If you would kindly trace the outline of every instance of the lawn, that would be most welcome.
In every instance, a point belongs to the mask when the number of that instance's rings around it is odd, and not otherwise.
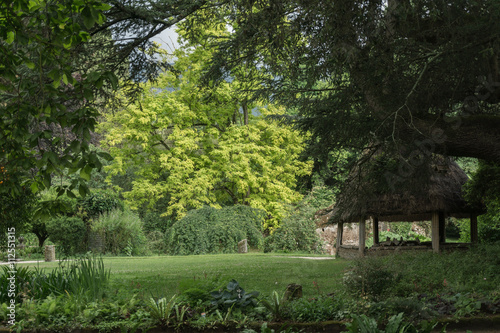
[[[189,285],[191,281],[202,279],[213,279],[219,276],[219,281],[226,282],[232,279],[236,279],[246,291],[256,290],[267,296],[274,290],[283,291],[289,283],[302,284],[304,297],[312,297],[318,294],[318,288],[321,293],[330,293],[337,290],[342,280],[343,272],[348,262],[341,259],[317,260],[294,258],[290,255],[284,255],[257,253],[233,254],[181,256],[129,257],[108,257],[103,259],[106,267],[111,269],[111,280],[112,288],[117,290],[124,297],[138,291],[146,294],[161,295],[167,296],[179,293],[179,287]],[[57,267],[56,263],[31,264],[43,268]]]

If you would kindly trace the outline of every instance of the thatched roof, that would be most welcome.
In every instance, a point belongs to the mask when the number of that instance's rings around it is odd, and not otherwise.
[[[372,163],[368,169],[359,163],[354,168],[335,204],[317,213],[324,225],[341,222],[359,222],[360,218],[366,218],[370,216],[378,217],[379,221],[402,222],[431,220],[432,212],[441,211],[447,215],[459,218],[470,217],[471,213],[479,214],[483,212],[483,207],[472,207],[468,205],[463,196],[462,187],[468,179],[464,171],[451,159],[438,156],[433,156],[430,160],[417,168],[395,172],[389,172],[382,170],[383,164]],[[378,172],[374,172],[378,168]]]

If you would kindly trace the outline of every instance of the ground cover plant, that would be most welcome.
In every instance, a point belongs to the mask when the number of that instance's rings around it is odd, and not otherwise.
[[[354,301],[357,311],[382,321],[387,320],[389,316],[404,313],[406,319],[416,322],[426,319],[445,316],[460,318],[481,314],[497,314],[500,310],[499,297],[500,293],[498,272],[500,249],[500,245],[482,245],[465,251],[438,254],[430,253],[408,253],[392,256],[366,258],[352,262],[344,277],[343,283],[346,293]]]
[[[288,255],[278,256],[259,253],[248,254],[157,257],[116,257],[99,259],[97,268],[102,268],[101,263],[111,270],[109,287],[100,290],[100,300],[84,298],[68,289],[69,293],[47,290],[45,294],[31,295],[22,304],[18,310],[19,327],[30,328],[67,328],[92,327],[104,330],[120,327],[126,330],[133,330],[133,324],[139,321],[144,329],[150,326],[181,326],[187,324],[198,327],[210,327],[220,325],[234,325],[251,320],[269,320],[273,317],[260,302],[277,290],[284,290],[287,284],[294,282],[303,285],[304,296],[311,298],[318,294],[318,284],[328,290],[339,288],[342,274],[346,264],[345,260],[307,260]],[[34,265],[21,264],[20,274],[44,276],[58,276],[63,272],[58,263],[41,263]],[[7,303],[3,302],[0,308],[0,320],[6,323],[8,311]],[[91,285],[80,289],[92,290]],[[97,280],[104,273],[93,276]]]
[[[435,319],[450,316],[457,319],[480,314],[497,313],[500,309],[497,269],[500,246],[480,246],[467,252],[435,254],[431,253],[404,254],[381,258],[365,258],[349,262],[341,259],[329,260],[313,260],[297,258],[293,255],[281,255],[258,253],[160,257],[116,257],[100,259],[94,273],[82,275],[98,278],[110,269],[110,280],[106,287],[98,288],[97,298],[69,289],[67,293],[52,292],[24,298],[17,312],[19,320],[18,328],[48,328],[52,329],[95,328],[105,331],[120,329],[125,332],[154,327],[187,328],[206,328],[224,327],[242,331],[252,323],[278,322],[319,322],[331,320],[352,320],[352,325],[347,327],[352,333],[363,327],[370,333],[370,327],[377,327],[378,332],[429,332],[435,325]],[[43,263],[18,269],[20,276],[27,276],[45,270],[46,276],[57,275],[61,272],[56,263]],[[297,299],[286,297],[285,289],[289,283],[297,283],[303,286],[303,296]],[[8,311],[6,302],[0,308],[0,320],[6,322]]]

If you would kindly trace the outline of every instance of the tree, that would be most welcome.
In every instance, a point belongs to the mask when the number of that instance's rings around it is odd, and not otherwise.
[[[98,70],[82,73],[77,68],[80,63],[77,50],[90,39],[89,29],[104,22],[103,12],[111,7],[97,0],[84,1],[68,0],[62,2],[17,0],[13,2],[1,2],[0,7],[0,117],[0,162],[4,177],[0,186],[0,192],[7,193],[15,200],[22,195],[26,188],[31,188],[33,192],[50,187],[52,175],[66,169],[80,172],[80,177],[69,185],[60,187],[60,193],[74,194],[70,190],[79,186],[81,194],[88,191],[83,181],[87,179],[91,169],[101,167],[96,154],[90,151],[88,146],[98,113],[94,105],[96,87],[101,87],[105,82],[116,83],[116,76],[110,71]],[[53,147],[59,147],[63,137],[70,133],[74,136],[61,150]]]
[[[468,0],[448,1],[408,0],[370,1],[324,1],[318,0],[296,1],[258,1],[243,0],[230,2],[234,10],[225,19],[230,19],[234,30],[228,38],[218,42],[218,51],[214,58],[209,77],[223,79],[242,63],[263,68],[274,75],[272,80],[263,80],[259,95],[270,95],[289,106],[296,106],[300,111],[300,126],[312,133],[311,142],[316,152],[340,151],[341,148],[360,150],[382,147],[402,155],[407,160],[416,154],[427,156],[433,153],[478,158],[500,164],[500,71],[499,66],[500,46],[500,2],[493,0],[479,2]]]
[[[284,204],[300,200],[300,194],[295,191],[296,177],[309,173],[311,164],[297,160],[303,148],[303,137],[291,129],[269,120],[265,116],[284,112],[276,106],[265,100],[260,103],[247,101],[240,90],[242,83],[236,76],[214,88],[200,86],[201,71],[213,50],[206,48],[200,39],[192,50],[176,52],[175,72],[161,74],[156,83],[149,83],[144,86],[145,92],[136,103],[118,112],[108,115],[102,126],[106,134],[103,144],[107,146],[115,161],[110,167],[110,174],[124,173],[130,167],[139,166],[132,189],[124,194],[131,206],[137,208],[143,204],[153,205],[161,198],[168,198],[169,204],[166,214],[182,217],[187,210],[208,205],[215,206],[241,204],[265,210],[270,216],[267,227],[275,227],[284,213]],[[224,28],[207,32],[206,36],[223,36]]]

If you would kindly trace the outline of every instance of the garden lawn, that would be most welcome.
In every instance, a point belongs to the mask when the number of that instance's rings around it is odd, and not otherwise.
[[[185,256],[131,257],[104,257],[105,267],[111,269],[111,287],[123,297],[131,296],[138,291],[146,296],[167,296],[180,293],[180,288],[186,288],[195,280],[218,279],[223,286],[232,279],[236,279],[247,292],[256,290],[267,296],[274,290],[281,292],[285,290],[288,284],[295,283],[303,286],[303,294],[305,298],[315,297],[319,293],[332,293],[339,289],[342,280],[343,272],[348,262],[341,259],[317,260],[294,258],[290,255],[253,253],[245,254],[229,254]],[[30,264],[45,268],[57,267],[57,263]]]

